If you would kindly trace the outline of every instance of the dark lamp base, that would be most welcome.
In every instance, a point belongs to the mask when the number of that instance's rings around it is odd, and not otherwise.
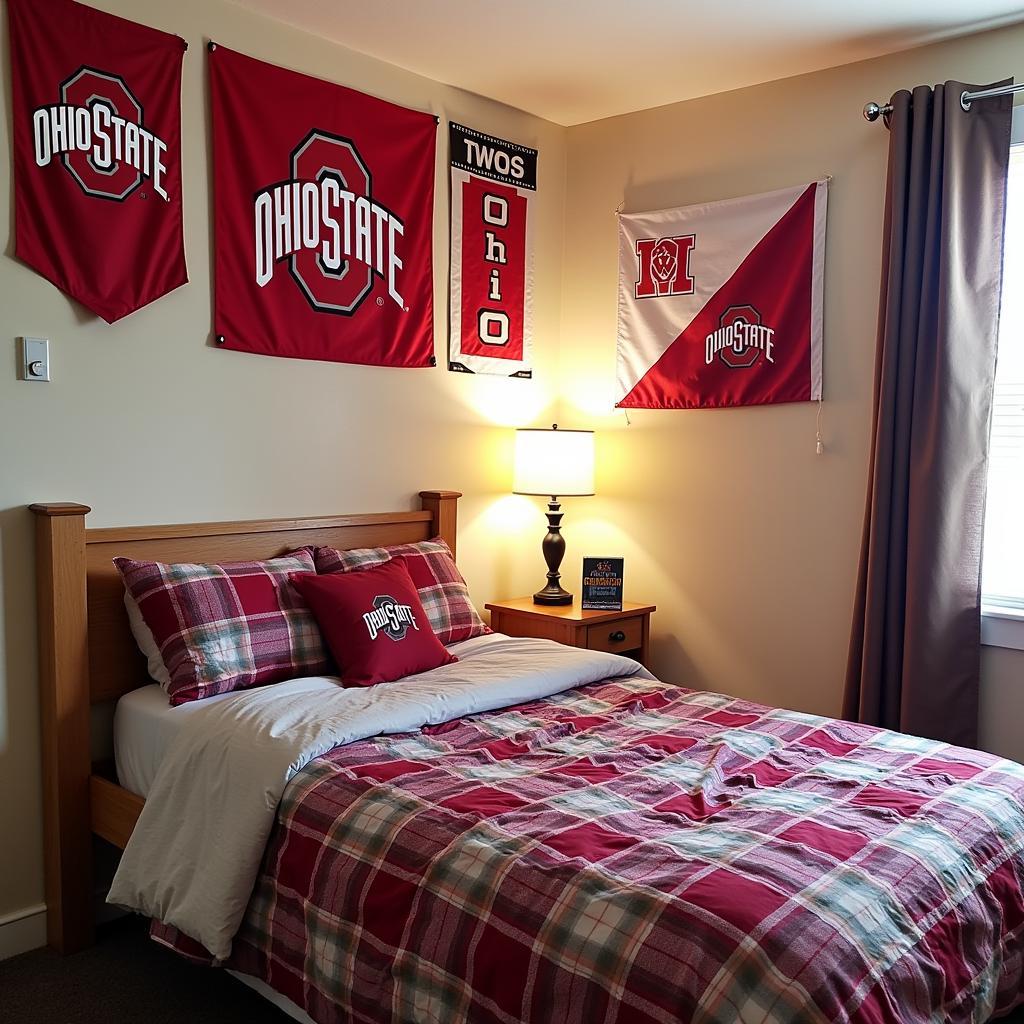
[[[552,496],[547,513],[548,531],[542,543],[542,549],[548,569],[546,586],[533,595],[533,603],[543,605],[571,605],[573,596],[561,587],[559,569],[565,549],[565,542],[561,534],[560,526],[562,518],[560,504],[555,496]]]

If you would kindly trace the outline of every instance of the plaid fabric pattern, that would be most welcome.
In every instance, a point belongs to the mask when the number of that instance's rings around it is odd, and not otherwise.
[[[155,640],[171,681],[166,688],[173,706],[212,695],[330,671],[330,661],[314,617],[289,580],[289,573],[315,572],[311,552],[302,549],[287,556],[264,561],[216,564],[162,563],[119,558],[113,559]]]
[[[978,752],[644,680],[603,682],[543,700],[408,733],[357,742],[314,760],[289,784],[229,966],[261,977],[323,1024],[516,1024],[680,1024],[839,1024],[956,1024],[1004,1014],[1024,998],[1024,767]],[[157,924],[154,937],[187,951],[190,943]]]
[[[404,558],[417,589],[429,622],[442,644],[448,645],[491,632],[473,606],[465,581],[457,567],[449,547],[440,536],[428,541],[382,547],[340,551],[330,547],[318,547],[313,550],[317,572],[322,574],[360,570],[379,565],[395,557]]]

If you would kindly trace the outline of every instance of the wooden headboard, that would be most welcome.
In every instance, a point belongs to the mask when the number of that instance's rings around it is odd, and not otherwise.
[[[458,491],[420,491],[421,510],[292,519],[280,519],[100,529],[86,529],[87,506],[67,503],[35,504],[29,507],[36,516],[37,587],[43,763],[46,895],[49,943],[65,953],[89,944],[92,937],[91,833],[116,841],[133,822],[143,801],[94,772],[90,759],[90,706],[116,698],[148,682],[145,663],[131,635],[123,602],[123,586],[112,560],[116,555],[163,562],[203,562],[265,559],[305,545],[323,545],[346,549],[404,543],[441,535],[456,552]]]

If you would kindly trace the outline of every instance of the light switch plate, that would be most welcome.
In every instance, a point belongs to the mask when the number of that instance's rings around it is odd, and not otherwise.
[[[50,382],[50,371],[48,346],[49,342],[47,338],[29,337],[21,337],[21,349],[19,362],[20,380]]]

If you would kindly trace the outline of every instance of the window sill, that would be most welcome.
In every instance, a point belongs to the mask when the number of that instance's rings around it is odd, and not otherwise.
[[[1014,649],[1024,651],[1024,609],[1020,609],[982,604],[981,645]]]

